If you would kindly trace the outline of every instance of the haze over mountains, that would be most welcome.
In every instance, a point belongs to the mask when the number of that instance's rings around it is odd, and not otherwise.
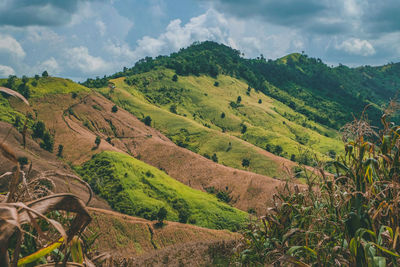
[[[216,240],[233,240],[238,236],[223,230],[238,231],[246,222],[249,214],[263,215],[271,204],[273,193],[284,185],[289,173],[296,174],[299,187],[303,183],[304,174],[297,167],[298,163],[313,167],[316,159],[328,161],[344,151],[339,129],[369,106],[366,112],[372,124],[377,125],[388,101],[397,95],[400,82],[400,63],[393,63],[376,67],[367,66],[351,68],[345,66],[329,67],[320,60],[299,53],[291,54],[277,60],[266,60],[263,56],[253,59],[243,58],[240,52],[222,44],[208,41],[194,44],[169,56],[147,57],[115,74],[79,83],[45,74],[40,76],[2,79],[0,85],[18,91],[28,99],[32,106],[26,107],[17,99],[1,94],[0,99],[1,140],[8,135],[6,143],[15,148],[19,157],[26,157],[36,173],[61,170],[70,175],[78,175],[88,182],[96,194],[95,207],[96,220],[93,227],[101,231],[110,225],[122,236],[121,224],[147,225],[146,234],[136,234],[142,239],[132,243],[123,237],[103,249],[122,256],[116,252],[122,248],[132,255],[143,255],[157,249],[181,245],[190,241],[186,238],[175,238],[169,243],[164,238],[153,239],[153,232],[170,239],[168,229],[153,229],[151,221],[156,219],[161,207],[167,210],[166,220],[183,223],[168,223],[177,236],[193,235],[198,237],[200,242],[207,241],[212,233]],[[63,192],[71,191],[86,199],[87,194],[81,185],[68,182],[67,176],[56,175],[56,190]],[[26,149],[20,144],[24,121],[28,121],[28,140]],[[6,173],[12,165],[1,159],[0,173]],[[124,214],[143,218],[124,217],[105,211],[111,209]],[[105,237],[97,241],[100,246],[113,238],[104,233]]]

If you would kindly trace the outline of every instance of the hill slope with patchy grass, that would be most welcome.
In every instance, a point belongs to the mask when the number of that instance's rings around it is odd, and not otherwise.
[[[336,131],[309,120],[305,116],[300,114],[278,101],[250,87],[244,82],[228,76],[220,75],[215,78],[207,76],[177,76],[177,80],[173,81],[174,74],[172,70],[160,68],[149,72],[128,77],[111,80],[115,87],[99,89],[101,93],[125,109],[133,113],[136,117],[144,119],[149,116],[151,120],[150,125],[162,132],[178,145],[225,165],[240,169],[247,169],[257,173],[277,177],[281,176],[279,164],[274,159],[263,156],[253,148],[249,148],[246,144],[250,143],[263,149],[289,159],[310,165],[314,154],[323,159],[342,150],[341,142]],[[249,160],[249,164],[243,164],[245,159]],[[238,139],[245,141],[241,143]]]
[[[161,171],[140,161],[122,153],[107,151],[96,155],[89,161],[82,165],[78,172],[91,186],[95,193],[107,200],[114,210],[127,214],[153,220],[157,220],[157,214],[161,208],[165,208],[167,211],[166,219],[178,222],[195,224],[200,226],[217,229],[239,230],[247,218],[247,214],[229,206],[216,198],[216,197],[200,191],[192,189],[173,179]]]

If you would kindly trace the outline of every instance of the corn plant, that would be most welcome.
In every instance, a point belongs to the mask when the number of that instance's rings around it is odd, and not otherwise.
[[[9,176],[10,178],[7,195],[0,195],[0,266],[35,266],[41,263],[45,266],[95,266],[93,262],[86,257],[81,238],[84,230],[91,220],[89,213],[86,206],[90,201],[93,194],[88,184],[75,176],[56,172],[44,172],[33,178],[29,177],[32,163],[27,174],[20,168],[20,164],[13,150],[4,143],[8,135],[0,143],[0,152],[5,159],[11,161],[15,166],[14,170],[0,175],[0,179]],[[52,186],[53,182],[49,177],[58,175],[73,178],[86,186],[89,191],[89,198],[86,204],[76,196],[72,194],[53,194],[48,185]],[[19,98],[28,105],[30,104],[23,96],[12,90],[0,87],[0,92],[6,93]],[[26,128],[26,123],[22,134],[25,141]],[[99,255],[97,260],[105,259],[105,255]]]
[[[244,238],[236,258],[237,262],[243,265],[252,266],[269,264],[276,265],[317,266],[398,266],[400,262],[400,224],[400,126],[388,122],[391,113],[387,112],[382,116],[382,128],[378,133],[368,124],[364,115],[348,124],[342,129],[345,143],[345,154],[328,163],[335,170],[334,174],[325,173],[321,165],[313,174],[307,174],[305,167],[307,187],[297,186],[289,183],[274,196],[275,206],[269,209],[268,213],[258,221],[251,223],[244,233]]]

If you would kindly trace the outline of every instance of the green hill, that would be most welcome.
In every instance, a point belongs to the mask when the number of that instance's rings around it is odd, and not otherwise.
[[[282,103],[250,87],[243,81],[224,75],[213,78],[205,75],[195,76],[179,76],[177,81],[171,80],[174,74],[172,70],[161,67],[148,72],[111,80],[115,84],[115,89],[104,88],[98,90],[104,95],[139,118],[150,116],[152,120],[151,125],[161,131],[177,144],[199,154],[210,157],[215,154],[219,163],[236,168],[245,169],[249,167],[251,171],[275,177],[280,177],[279,168],[279,162],[259,153],[255,148],[247,146],[246,141],[281,156],[307,164],[311,164],[311,157],[314,152],[321,158],[327,158],[328,154],[341,151],[341,144],[336,131],[309,120],[305,116],[294,111]],[[246,158],[250,160],[250,166],[243,166],[242,161]],[[241,138],[243,142],[233,137]],[[238,104],[238,96],[241,100]]]
[[[148,72],[159,66],[172,69],[179,75],[196,75],[205,74],[216,78],[220,73],[244,80],[252,87],[289,106],[295,111],[304,115],[311,120],[338,129],[353,118],[351,114],[359,115],[367,104],[372,104],[368,112],[373,124],[378,125],[382,108],[382,104],[386,104],[390,98],[395,96],[400,84],[400,64],[390,64],[380,67],[374,67],[366,66],[352,69],[342,65],[334,68],[328,66],[319,59],[311,58],[303,54],[293,54],[277,60],[267,60],[262,56],[255,59],[248,59],[241,57],[241,52],[223,45],[207,41],[202,43],[196,43],[169,56],[160,56],[156,58],[147,57],[137,62],[133,68],[127,68],[123,71],[102,79],[85,81],[85,85],[90,86],[101,87],[109,79]]]
[[[209,228],[220,229],[238,230],[247,218],[247,214],[228,205],[220,201],[214,196],[188,187],[170,177],[163,172],[127,155],[120,153],[107,151],[96,155],[89,161],[82,165],[78,170],[84,179],[88,181],[95,193],[107,200],[114,210],[127,214],[141,217],[152,220],[156,220],[156,215],[161,207],[165,207],[168,211],[167,220],[186,222]]]

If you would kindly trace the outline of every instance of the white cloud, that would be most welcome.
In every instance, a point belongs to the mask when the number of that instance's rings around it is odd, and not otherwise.
[[[363,40],[355,38],[351,38],[342,42],[341,44],[335,46],[337,50],[342,50],[348,53],[349,54],[365,56],[370,56],[375,54],[375,50],[371,43],[366,40]]]
[[[18,41],[9,35],[6,35],[0,34],[0,52],[12,55],[17,57],[18,58],[24,58],[26,54],[24,50]]]
[[[53,75],[55,74],[59,74],[60,72],[60,67],[58,63],[54,57],[52,57],[47,60],[46,60],[38,65],[38,72],[40,72],[46,70],[51,74]]]
[[[55,32],[47,28],[43,27],[32,26],[27,29],[27,40],[31,42],[36,43],[43,42],[43,41],[51,43],[58,43],[63,41],[64,39],[63,37],[59,35]]]
[[[109,42],[105,45],[104,49],[111,55],[117,58],[134,59],[136,59],[136,55],[134,51],[130,49],[129,45],[125,43],[114,43],[110,40],[107,41]]]
[[[100,35],[103,36],[105,35],[107,29],[105,23],[103,21],[99,20],[98,19],[95,23],[97,28],[98,28]]]
[[[97,57],[90,55],[87,47],[83,46],[80,46],[65,50],[68,57],[68,61],[71,68],[77,68],[81,71],[85,73],[97,73],[105,71],[109,69],[107,64],[101,57]]]
[[[8,66],[2,65],[0,65],[0,77],[8,77],[10,75],[15,75],[15,73],[14,69]]]

